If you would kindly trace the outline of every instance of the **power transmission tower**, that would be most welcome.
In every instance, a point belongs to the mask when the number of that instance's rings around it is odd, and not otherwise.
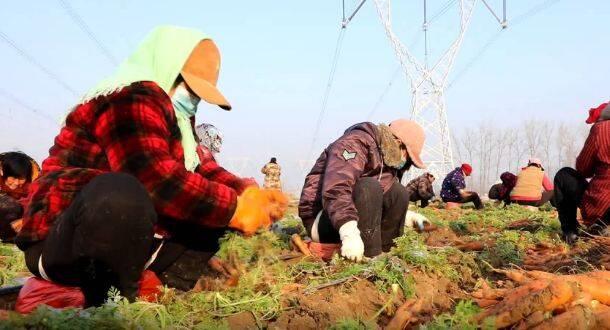
[[[447,119],[447,109],[445,105],[445,92],[447,85],[447,79],[459,50],[471,20],[473,11],[477,0],[459,0],[460,25],[457,35],[434,65],[429,65],[428,37],[427,33],[430,22],[428,18],[427,1],[423,0],[424,8],[424,17],[423,28],[425,44],[425,58],[423,62],[417,59],[409,49],[400,40],[392,28],[391,0],[374,0],[377,11],[385,29],[386,35],[390,41],[402,68],[410,83],[411,89],[411,119],[419,123],[426,132],[426,143],[421,157],[428,166],[427,171],[432,173],[439,178],[443,178],[449,171],[453,169],[454,163],[449,126]],[[503,1],[503,20],[499,18],[485,0],[481,0],[498,21],[502,27],[506,28],[506,0]],[[440,12],[445,13],[454,1],[449,1],[447,5]],[[421,171],[411,171],[409,176],[413,177],[419,175]],[[435,19],[437,15],[431,19]]]
[[[402,68],[410,83],[412,96],[411,107],[411,119],[421,124],[426,133],[426,141],[423,152],[422,158],[428,167],[427,171],[431,172],[437,177],[441,178],[453,168],[454,164],[451,142],[451,136],[448,124],[444,92],[447,84],[447,78],[460,48],[466,31],[471,20],[476,0],[459,0],[460,24],[458,34],[437,62],[430,66],[428,62],[427,32],[428,26],[426,1],[424,0],[424,18],[423,29],[426,42],[425,61],[421,62],[413,54],[400,40],[393,30],[391,15],[391,0],[374,0],[380,18]],[[420,174],[415,171],[411,171],[411,177]]]

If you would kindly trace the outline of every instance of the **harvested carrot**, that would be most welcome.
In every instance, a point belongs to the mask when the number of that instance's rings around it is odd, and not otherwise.
[[[499,303],[501,301],[493,299],[476,298],[472,300],[479,306],[479,307],[484,308],[490,307],[495,305]]]
[[[529,294],[510,301],[508,300],[509,296],[501,306],[499,313],[495,314],[495,327],[502,328],[510,326],[518,322],[536,311],[552,311],[561,306],[570,303],[579,293],[577,286],[573,282],[568,282],[558,279],[552,281],[546,288]]]
[[[588,329],[594,329],[596,323],[593,317],[590,309],[585,306],[577,305],[568,310],[564,313],[549,319],[532,328],[538,330],[557,330]]]
[[[566,275],[557,277],[566,281],[570,281],[575,282],[579,284],[583,291],[589,293],[596,300],[606,305],[610,305],[610,281],[590,276],[588,274],[580,275]]]
[[[521,330],[530,329],[535,326],[545,321],[546,317],[545,318],[545,313],[541,311],[536,311],[521,321],[516,328],[517,330]]]
[[[291,243],[293,243],[296,248],[298,248],[299,251],[306,256],[311,256],[312,254],[311,252],[300,236],[301,235],[295,234],[294,233],[291,237]]]
[[[415,316],[420,312],[423,304],[423,300],[419,299],[408,299],[404,304],[399,307],[392,319],[385,328],[387,330],[400,330],[405,329],[410,322],[414,321]]]

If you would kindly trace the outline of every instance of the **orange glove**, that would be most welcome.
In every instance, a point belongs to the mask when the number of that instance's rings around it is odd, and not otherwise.
[[[273,190],[261,189],[257,187],[248,187],[238,198],[236,210],[233,217],[229,223],[229,227],[240,231],[247,235],[251,235],[260,229],[269,227],[271,223],[282,218],[287,207],[288,201],[285,195],[277,190]]]

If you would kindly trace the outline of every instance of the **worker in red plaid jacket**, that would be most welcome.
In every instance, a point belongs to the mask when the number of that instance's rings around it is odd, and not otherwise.
[[[24,251],[28,269],[37,276],[59,284],[81,287],[88,305],[97,305],[103,302],[111,285],[118,288],[123,296],[133,300],[137,294],[140,275],[145,268],[154,271],[165,285],[187,290],[192,287],[208,261],[218,249],[218,240],[228,228],[256,230],[258,217],[241,218],[239,210],[251,206],[249,200],[237,197],[253,182],[239,178],[222,168],[211,157],[199,158],[193,126],[194,118],[200,99],[230,111],[230,104],[216,87],[220,64],[220,54],[214,42],[203,33],[189,29],[165,26],[155,29],[119,68],[117,73],[94,88],[69,114],[42,167],[42,175],[31,187],[25,212],[23,226],[15,242]]]

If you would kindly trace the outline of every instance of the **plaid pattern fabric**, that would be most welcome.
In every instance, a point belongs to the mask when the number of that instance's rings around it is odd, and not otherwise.
[[[598,219],[603,217],[606,212],[610,207],[610,121],[602,121],[593,125],[581,151],[576,161],[576,169],[583,177],[591,179],[582,199],[580,205],[583,218],[586,224],[592,224]]]
[[[149,192],[160,218],[212,227],[225,227],[235,211],[237,192],[226,184],[234,185],[234,177],[208,161],[201,165],[198,173],[188,172],[184,166],[184,155],[180,140],[180,135],[170,98],[154,82],[137,82],[107,96],[101,96],[85,104],[77,106],[67,117],[66,124],[62,129],[42,166],[42,176],[31,185],[24,217],[24,225],[15,241],[22,250],[32,243],[44,239],[54,221],[71,203],[77,193],[92,179],[98,175],[109,172],[123,172],[135,176]]]
[[[241,194],[249,184],[244,180],[227,171],[217,163],[212,153],[200,145],[197,150],[201,164],[197,167],[196,172],[203,176],[208,180],[223,184],[232,188],[239,194]]]

